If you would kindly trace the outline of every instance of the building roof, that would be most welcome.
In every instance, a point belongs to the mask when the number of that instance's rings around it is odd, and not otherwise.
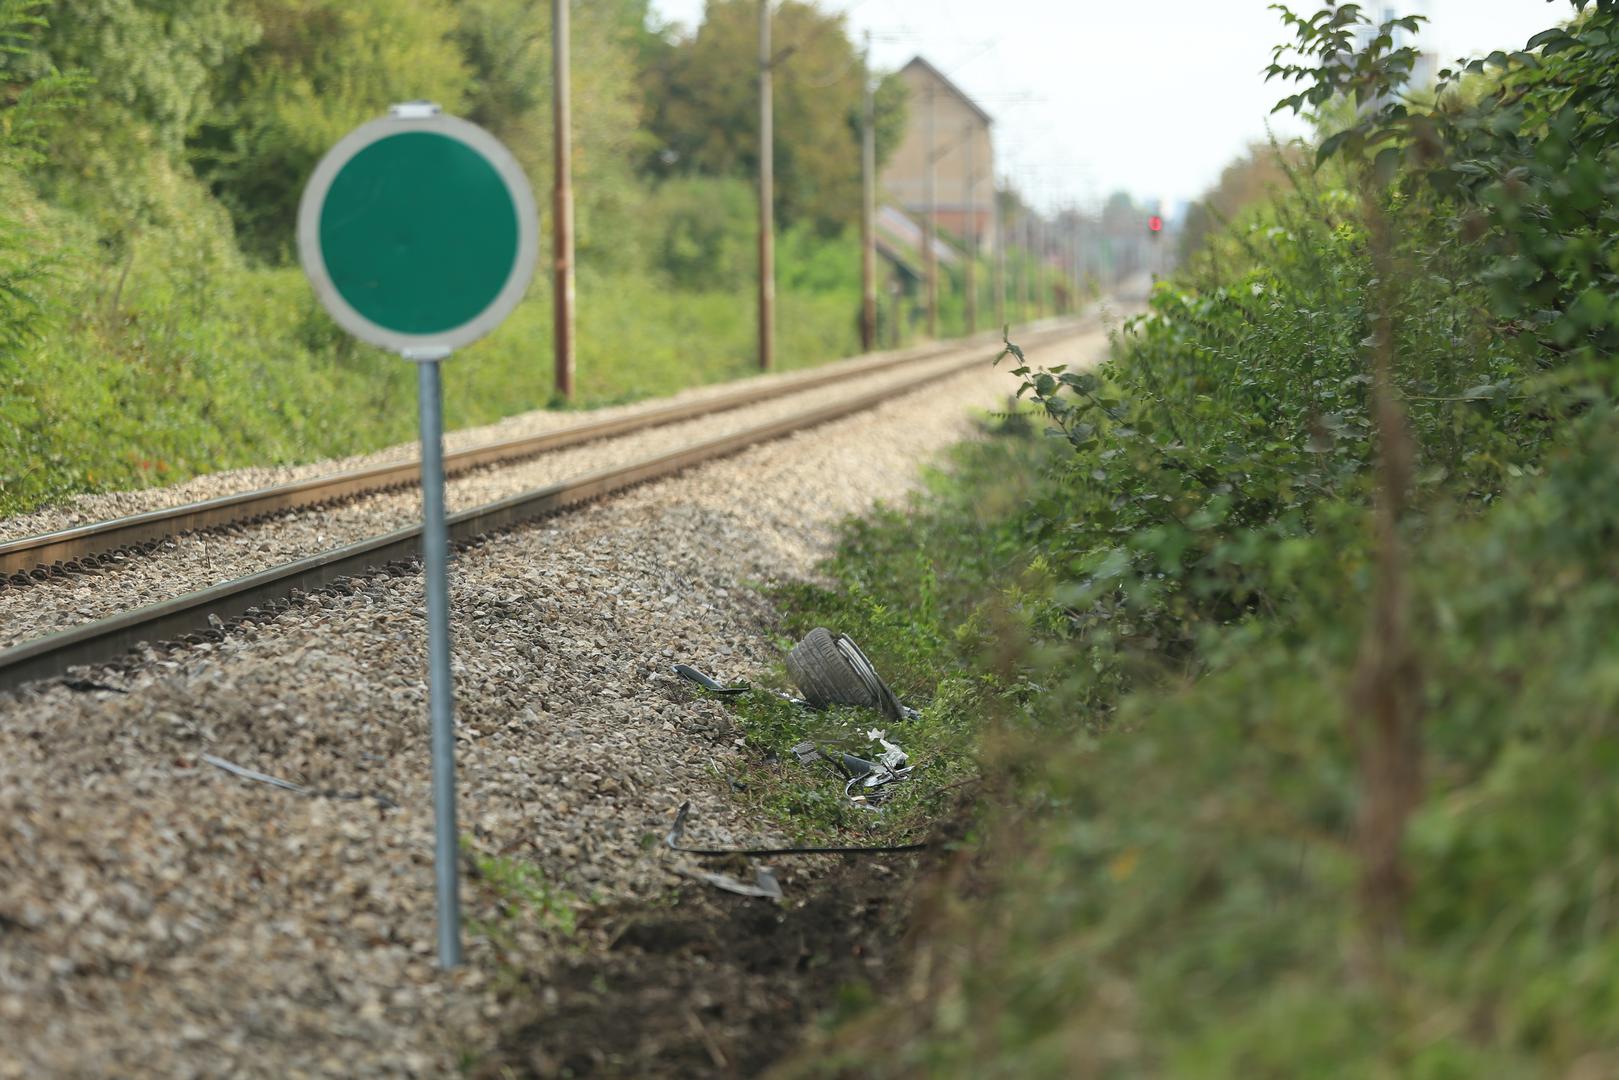
[[[968,95],[957,86],[942,72],[918,54],[904,66],[903,70],[915,68],[926,73],[935,79],[962,102],[988,126],[993,124],[993,118]]]

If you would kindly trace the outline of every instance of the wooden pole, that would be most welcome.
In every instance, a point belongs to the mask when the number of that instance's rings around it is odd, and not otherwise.
[[[575,357],[575,299],[573,198],[571,176],[571,115],[569,45],[569,0],[552,0],[553,38],[553,98],[554,172],[553,195],[553,323],[554,389],[558,397],[569,401],[574,395]]]
[[[760,0],[758,57],[759,67],[759,143],[758,340],[759,366],[761,370],[771,370],[774,362],[774,303],[775,299],[773,223],[773,120],[770,0]]]
[[[937,288],[936,229],[936,158],[935,89],[930,82],[927,92],[925,114],[926,164],[925,178],[924,253],[927,335],[931,338],[937,338],[938,292]]]
[[[1030,317],[1030,292],[1029,285],[1031,252],[1030,251],[1030,227],[1026,206],[1019,222],[1019,238],[1021,242],[1022,256],[1018,262],[1018,300],[1020,321],[1028,321]]]
[[[874,97],[869,66],[870,50],[870,32],[866,31],[861,65],[862,95],[861,166],[862,176],[861,238],[862,246],[862,306],[860,326],[862,349],[866,353],[875,349],[876,337],[875,208],[876,174],[874,116]]]
[[[1071,270],[1073,281],[1073,310],[1077,312],[1082,302],[1083,281],[1081,266],[1080,235],[1080,220],[1078,210],[1076,209],[1070,225],[1071,230],[1069,239]]]
[[[978,236],[976,207],[974,193],[976,182],[974,147],[974,134],[970,123],[964,130],[965,185],[964,200],[966,214],[964,214],[966,259],[964,279],[964,319],[966,336],[972,336],[976,331],[976,262],[978,254]]]
[[[1032,223],[1035,253],[1034,270],[1035,313],[1037,318],[1045,318],[1046,312],[1045,233],[1045,229],[1042,221],[1037,216]]]
[[[992,172],[992,225],[995,260],[994,298],[996,317],[996,325],[1004,328],[1008,325],[1006,306],[1007,294],[1005,246],[1006,238],[1001,203],[994,186]]]

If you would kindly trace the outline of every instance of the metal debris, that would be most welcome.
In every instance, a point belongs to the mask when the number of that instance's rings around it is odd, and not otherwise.
[[[750,688],[746,683],[736,686],[725,686],[702,672],[685,664],[673,664],[673,672],[682,678],[694,683],[711,692],[720,695],[733,696],[747,692]]]
[[[93,680],[80,678],[64,678],[61,684],[68,689],[78,692],[107,692],[126,695],[130,692],[121,688]]]
[[[707,883],[721,889],[738,895],[776,900],[783,900],[783,893],[779,883],[769,867],[760,866],[755,869],[755,883],[750,885],[732,876],[683,865],[677,865],[673,868],[678,872]]]
[[[885,732],[872,729],[867,736],[884,748],[878,760],[874,761],[841,751],[834,757],[824,752],[816,742],[808,740],[794,745],[791,750],[800,763],[807,766],[823,760],[839,770],[845,782],[844,794],[855,805],[863,809],[877,809],[895,793],[892,785],[910,778],[915,766],[908,765],[908,756],[902,748],[887,740]]]
[[[244,778],[300,794],[307,794],[309,790],[300,785],[241,766],[210,754],[202,754],[201,760],[223,770]]]
[[[897,853],[924,850],[930,846],[927,842],[893,845],[854,846],[811,846],[780,848],[698,848],[685,846],[681,843],[691,804],[689,800],[681,806],[664,842],[669,849],[686,854],[713,856],[742,855],[763,857],[795,855],[832,854]]]
[[[382,808],[398,808],[397,802],[380,793],[342,792],[331,790],[310,788],[242,766],[210,754],[201,754],[200,759],[209,764],[243,778],[298,794],[314,797],[321,797],[344,801],[372,799]]]

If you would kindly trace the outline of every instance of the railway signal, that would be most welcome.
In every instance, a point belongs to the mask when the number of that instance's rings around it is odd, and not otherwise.
[[[423,511],[422,550],[426,588],[439,963],[449,969],[461,961],[454,760],[453,691],[450,662],[447,529],[445,519],[440,361],[496,328],[522,299],[533,272],[538,246],[536,215],[530,185],[513,155],[488,132],[425,101],[393,106],[388,116],[364,124],[340,140],[319,162],[302,195],[296,228],[301,262],[318,298],[341,327],[362,340],[395,352],[418,365]]]

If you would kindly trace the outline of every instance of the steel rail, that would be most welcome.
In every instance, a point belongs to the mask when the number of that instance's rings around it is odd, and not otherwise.
[[[311,508],[368,494],[416,485],[419,477],[419,461],[411,459],[292,482],[0,543],[0,584],[8,576],[68,568],[80,560],[160,541],[173,536],[246,522],[276,513]],[[514,463],[552,451],[730,410],[912,364],[919,364],[980,343],[973,339],[911,350],[866,363],[776,380],[705,399],[674,404],[631,415],[573,425],[556,430],[446,453],[445,464],[447,476],[487,466]],[[1059,331],[1047,328],[1036,331],[1040,338]]]
[[[415,561],[419,554],[420,526],[410,526],[373,538],[323,552],[175,598],[0,649],[0,691],[12,690],[28,682],[64,675],[71,667],[113,662],[143,642],[161,642],[200,633],[222,633],[217,627],[301,591],[310,592],[390,565]],[[922,388],[913,382],[902,388],[885,387],[802,413],[625,465],[603,469],[450,515],[447,522],[451,544],[462,547],[490,535],[763,443],[860,412]],[[941,376],[985,363],[980,355],[943,368]],[[1042,333],[1043,338],[1073,334],[1078,324]]]

